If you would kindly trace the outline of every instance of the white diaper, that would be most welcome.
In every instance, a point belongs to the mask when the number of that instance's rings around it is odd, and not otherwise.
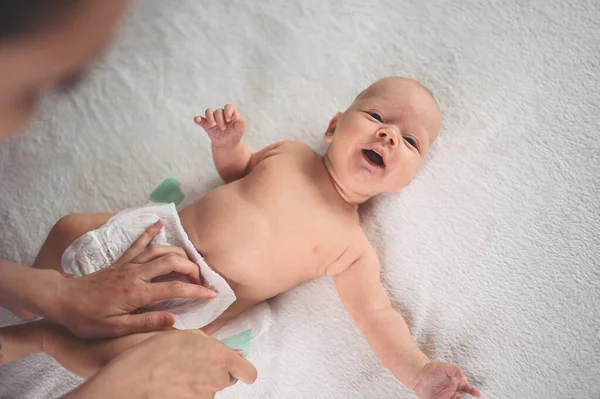
[[[204,281],[203,285],[217,291],[217,297],[210,299],[177,299],[160,302],[144,309],[150,310],[167,309],[176,316],[175,329],[197,329],[207,325],[223,313],[237,298],[225,280],[208,266],[190,241],[181,224],[175,206],[171,204],[154,204],[139,208],[125,210],[111,218],[107,223],[98,229],[87,233],[73,242],[64,252],[61,261],[62,268],[65,272],[77,277],[92,273],[116,262],[139,236],[149,227],[161,218],[164,223],[164,227],[152,242],[156,244],[177,246],[183,248],[190,259],[198,265]]]

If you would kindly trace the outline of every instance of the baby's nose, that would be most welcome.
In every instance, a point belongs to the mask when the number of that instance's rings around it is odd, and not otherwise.
[[[398,139],[395,133],[390,131],[380,131],[378,134],[378,138],[382,139],[388,143],[393,148],[395,148],[398,144]]]

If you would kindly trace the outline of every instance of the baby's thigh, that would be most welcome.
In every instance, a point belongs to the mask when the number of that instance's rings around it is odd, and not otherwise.
[[[61,262],[62,254],[71,243],[78,238],[88,232],[99,228],[107,222],[115,213],[96,213],[94,214],[70,214],[63,217],[55,224],[48,235],[33,264],[33,267],[56,270],[62,273]]]

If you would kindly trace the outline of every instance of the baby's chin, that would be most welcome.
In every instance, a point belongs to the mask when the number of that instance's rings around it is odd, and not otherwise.
[[[347,190],[354,193],[356,197],[361,197],[367,199],[372,198],[384,193],[392,191],[385,188],[377,182],[370,181],[366,181],[363,176],[357,176],[354,178],[350,177],[347,181],[341,183]]]

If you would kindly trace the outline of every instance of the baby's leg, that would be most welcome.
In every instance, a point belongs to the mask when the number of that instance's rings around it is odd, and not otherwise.
[[[0,366],[20,359],[33,354],[44,352],[58,361],[63,367],[84,378],[91,377],[115,357],[132,347],[162,331],[134,334],[114,339],[98,340],[86,340],[78,338],[67,329],[46,320],[24,324],[0,328]],[[237,315],[251,307],[255,302],[237,300],[222,316],[201,330],[210,335]]]
[[[99,228],[107,222],[115,213],[99,213],[97,214],[70,214],[63,217],[54,225],[41,248],[33,264],[34,268],[53,269],[64,274],[61,265],[61,259],[64,252],[69,245],[75,240],[84,234],[88,232]]]
[[[44,335],[43,346],[43,351],[50,356],[57,360],[63,367],[84,378],[89,378],[95,374],[109,362],[123,352],[160,332],[142,333],[130,335],[114,339],[96,340],[84,340],[77,337],[64,328],[60,327]]]
[[[0,365],[12,362],[33,354],[43,352],[56,359],[63,367],[84,378],[88,378],[92,376],[111,360],[123,352],[159,332],[135,334],[115,339],[101,340],[85,340],[78,338],[61,326],[44,321],[39,321],[0,329]]]
[[[0,328],[0,366],[20,359],[36,353],[42,352],[42,336],[45,326],[50,323],[43,321],[39,321],[20,325],[11,326]]]

